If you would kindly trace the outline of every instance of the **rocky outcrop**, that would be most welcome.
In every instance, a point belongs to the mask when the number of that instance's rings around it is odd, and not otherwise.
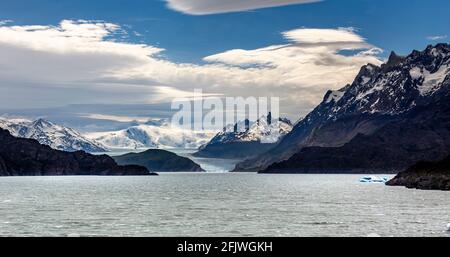
[[[82,151],[72,152],[66,152],[55,150],[46,145],[42,145],[37,141],[33,139],[26,139],[13,137],[7,130],[0,129],[0,176],[67,176],[65,175],[76,176],[80,175],[87,176],[95,175],[98,176],[137,176],[158,175],[150,172],[147,168],[140,166],[133,165],[127,166],[120,166],[110,157],[105,155],[97,156],[86,153]]]
[[[439,162],[420,162],[404,171],[399,173],[396,177],[388,182],[387,183],[388,186],[402,186],[413,189],[430,190],[443,190],[450,191],[450,156]]]
[[[182,157],[174,153],[168,151],[156,149],[152,149],[141,153],[132,153],[126,154],[121,156],[113,157],[116,161],[118,163],[122,165],[138,165],[143,166],[153,171],[160,172],[204,172],[200,165],[196,163],[188,158]]]

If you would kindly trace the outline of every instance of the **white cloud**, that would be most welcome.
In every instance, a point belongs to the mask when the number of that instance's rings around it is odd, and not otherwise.
[[[303,4],[307,3],[318,2],[322,0],[238,0],[240,1],[234,0],[166,0],[168,4],[169,8],[181,12],[188,14],[195,15],[203,15],[208,14],[223,13],[245,11],[271,7],[283,6],[297,4]]]
[[[289,42],[282,45],[274,45],[252,50],[235,49],[205,57],[207,64],[175,63],[160,57],[164,49],[143,44],[135,44],[113,41],[113,35],[122,29],[117,25],[103,22],[85,21],[64,21],[57,26],[0,26],[0,103],[0,107],[41,107],[71,104],[92,103],[124,104],[129,103],[150,103],[168,101],[173,97],[185,96],[195,88],[201,88],[206,95],[241,96],[276,96],[281,98],[282,111],[296,118],[306,113],[321,100],[326,90],[339,88],[352,81],[361,66],[368,63],[381,64],[380,60],[377,56],[381,50],[369,44],[351,28],[325,29],[299,29],[281,33]],[[354,50],[353,54],[342,55],[341,50]]]
[[[0,26],[5,25],[9,23],[12,23],[14,21],[10,20],[0,20]]]
[[[137,122],[144,123],[149,121],[149,117],[135,117],[125,116],[113,115],[109,115],[93,113],[88,113],[86,114],[80,114],[77,116],[84,118],[92,119],[96,120],[100,120],[113,121],[126,123],[133,122]]]
[[[285,38],[294,42],[299,43],[309,43],[313,44],[318,43],[364,43],[365,39],[359,35],[355,33],[355,29],[351,28],[325,29],[308,29],[305,28],[301,29],[297,29],[289,31],[282,33]]]
[[[448,36],[446,35],[439,35],[435,36],[428,36],[427,39],[433,41],[438,41],[447,39]]]

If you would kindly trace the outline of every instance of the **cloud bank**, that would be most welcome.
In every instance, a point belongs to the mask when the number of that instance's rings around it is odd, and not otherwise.
[[[169,8],[186,14],[195,15],[202,15],[222,13],[245,11],[271,7],[283,6],[297,4],[303,4],[307,3],[318,2],[322,0],[238,0],[240,1],[234,0],[166,0]]]
[[[0,108],[45,107],[72,104],[145,104],[159,102],[169,102],[173,97],[186,96],[196,88],[201,88],[207,95],[234,96],[276,96],[281,98],[282,112],[295,119],[305,114],[321,100],[326,90],[339,88],[352,81],[362,65],[369,63],[380,64],[381,60],[377,56],[381,50],[370,44],[352,28],[322,29],[298,29],[284,32],[280,35],[285,38],[286,43],[281,45],[271,45],[263,48],[246,50],[242,49],[235,49],[205,57],[206,64],[178,63],[161,58],[165,50],[161,48],[148,45],[116,41],[117,35],[123,33],[122,28],[115,24],[96,21],[75,21],[65,20],[56,26],[22,26],[4,25],[0,26],[0,95]],[[350,50],[351,54],[342,54],[343,50]]]

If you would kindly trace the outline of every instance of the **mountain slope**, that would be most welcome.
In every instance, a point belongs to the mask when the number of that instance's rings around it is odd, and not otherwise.
[[[151,173],[144,167],[132,165],[133,166],[120,166],[110,157],[105,155],[99,156],[88,154],[82,151],[74,152],[66,152],[55,150],[32,139],[27,139],[14,137],[6,130],[0,129],[0,176],[55,176],[78,175],[117,176],[139,176],[156,175],[155,173]]]
[[[204,170],[198,164],[187,158],[179,156],[171,152],[163,150],[152,149],[141,153],[131,153],[120,156],[114,157],[113,158],[118,164],[123,165],[138,165],[143,166],[153,171],[160,172],[203,172]]]
[[[370,136],[385,126],[399,119],[404,119],[408,113],[417,107],[425,106],[434,100],[435,93],[448,90],[450,63],[450,46],[446,44],[439,44],[435,46],[430,46],[422,52],[416,51],[404,58],[392,53],[387,63],[379,67],[370,64],[363,67],[353,83],[337,91],[329,91],[325,96],[323,102],[299,123],[293,129],[276,147],[261,155],[238,164],[235,170],[263,170],[272,164],[287,160],[304,148],[313,147],[339,147],[343,146],[359,135]]]
[[[226,127],[223,132],[218,133],[210,142],[200,148],[199,151],[193,155],[197,157],[218,158],[245,159],[263,153],[274,147],[280,139],[292,130],[292,123],[286,119],[280,119],[276,122],[272,121],[271,115],[269,113],[268,117],[262,117],[257,121],[252,123],[247,120],[237,124]],[[245,129],[242,132],[237,129],[240,126]]]
[[[341,147],[306,147],[286,161],[273,164],[260,173],[389,173],[396,173],[422,160],[437,161],[450,154],[450,95],[448,91],[446,95],[436,96],[436,100],[427,105],[416,107],[407,114],[401,116],[396,120],[391,122],[371,135],[358,135],[348,143]]]
[[[105,152],[107,151],[106,147],[95,141],[85,137],[73,129],[58,125],[52,123],[43,119],[39,119],[35,121],[13,119],[11,120],[0,118],[0,128],[6,129],[14,136],[24,138],[34,139],[38,141],[42,144],[48,145],[54,149],[64,151],[72,152],[81,150],[87,152]]]

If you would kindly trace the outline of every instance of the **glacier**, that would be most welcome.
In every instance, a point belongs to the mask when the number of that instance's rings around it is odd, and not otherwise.
[[[118,131],[85,133],[86,137],[101,143],[110,149],[142,149],[155,148],[168,149],[175,148],[196,149],[210,140],[216,133],[216,131],[195,131],[173,127],[169,124],[164,124],[157,126],[145,124],[142,124]]]

